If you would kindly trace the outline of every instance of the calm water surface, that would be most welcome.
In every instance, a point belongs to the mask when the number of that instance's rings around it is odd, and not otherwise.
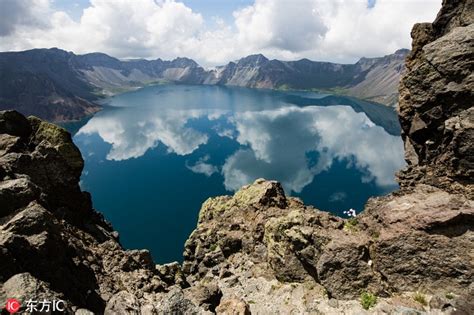
[[[92,193],[94,206],[101,211],[120,233],[123,245],[128,248],[149,248],[158,263],[181,260],[184,242],[195,227],[200,206],[206,198],[230,193],[260,177],[281,181],[288,195],[299,196],[304,202],[339,215],[350,208],[360,211],[369,197],[385,194],[398,188],[393,173],[403,167],[403,150],[396,113],[385,107],[348,98],[299,92],[283,92],[211,86],[166,85],[149,87],[105,100],[107,108],[80,126],[69,126],[75,132],[74,140],[84,155],[85,166],[81,182],[82,188]]]

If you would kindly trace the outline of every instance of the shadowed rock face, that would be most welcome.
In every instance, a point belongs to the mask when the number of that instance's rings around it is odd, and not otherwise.
[[[87,311],[80,308],[111,314],[356,314],[415,314],[425,311],[435,314],[472,314],[474,310],[474,203],[472,189],[472,75],[465,72],[472,69],[472,1],[446,1],[435,23],[414,26],[414,50],[407,61],[408,69],[401,86],[400,119],[402,123],[409,168],[400,174],[402,189],[397,193],[369,200],[364,212],[351,221],[339,218],[305,205],[298,199],[286,196],[279,183],[261,179],[241,188],[235,195],[210,198],[203,204],[196,228],[185,244],[183,264],[173,263],[155,267],[147,250],[124,251],[117,240],[118,235],[92,207],[89,195],[80,190],[78,183],[83,164],[80,154],[66,131],[36,118],[26,118],[16,112],[0,112],[0,300],[13,297],[23,301],[30,297],[66,299],[69,313]],[[369,311],[363,310],[357,298],[366,290],[378,296],[378,304]],[[422,291],[426,298],[426,306],[413,299],[413,291]]]
[[[407,59],[406,66],[407,70],[401,81],[399,109],[400,121],[403,131],[402,136],[405,142],[406,159],[410,167],[400,174],[400,182],[403,187],[422,182],[453,191],[464,190],[472,195],[474,172],[474,51],[474,0],[457,1],[444,1],[442,9],[433,23],[416,24],[412,30],[413,48]]]
[[[108,299],[124,287],[144,293],[162,290],[166,286],[152,262],[148,251],[124,251],[117,240],[118,235],[92,206],[89,194],[81,191],[78,185],[83,166],[83,161],[80,153],[66,130],[33,117],[27,118],[14,111],[0,112],[0,281],[2,285],[0,300],[15,297],[23,301],[32,298],[61,298],[67,300],[69,311],[73,305],[83,306],[97,312],[102,312]]]

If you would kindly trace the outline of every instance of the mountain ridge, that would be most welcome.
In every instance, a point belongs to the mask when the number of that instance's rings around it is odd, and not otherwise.
[[[95,102],[101,98],[152,84],[167,82],[190,84],[225,85],[255,88],[333,91],[393,106],[399,77],[403,69],[403,61],[409,50],[400,50],[393,54],[376,58],[363,58],[354,64],[342,64],[313,61],[306,59],[291,61],[270,60],[261,54],[251,55],[210,70],[205,69],[191,59],[182,57],[167,61],[160,59],[133,59],[121,60],[100,52],[79,55],[56,48],[41,48],[18,52],[0,52],[0,109],[16,109],[27,115],[34,115],[52,121],[78,120],[99,110],[100,106]]]

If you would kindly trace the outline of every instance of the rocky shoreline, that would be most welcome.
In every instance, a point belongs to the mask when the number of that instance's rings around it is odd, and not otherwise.
[[[286,196],[279,183],[262,179],[242,188],[232,196],[211,197],[202,206],[196,228],[185,244],[183,264],[155,265],[148,250],[125,250],[121,247],[118,234],[92,206],[90,195],[78,187],[84,160],[66,130],[33,117],[26,118],[13,110],[0,113],[0,299],[15,298],[22,302],[32,298],[63,299],[70,314],[291,314],[472,314],[474,310],[474,197],[473,178],[474,100],[473,61],[474,0],[462,1],[445,1],[435,23],[415,25],[413,32],[413,50],[407,60],[407,70],[400,87],[400,119],[409,167],[399,174],[401,190],[390,195],[369,200],[363,213],[352,219],[343,219],[305,205],[298,199]]]

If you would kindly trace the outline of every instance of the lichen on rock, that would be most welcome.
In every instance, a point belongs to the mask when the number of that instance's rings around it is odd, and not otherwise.
[[[66,301],[68,313],[74,313],[75,309],[83,308],[81,312],[92,311],[102,313],[108,300],[117,293],[125,290],[132,294],[163,291],[166,286],[155,266],[148,251],[125,251],[117,241],[116,234],[100,214],[93,209],[89,194],[81,191],[78,182],[84,164],[80,153],[66,130],[32,117],[27,119],[14,111],[2,111],[0,116],[0,168],[0,281],[2,285],[1,296],[11,298],[15,297],[23,301],[28,294],[33,294],[33,298],[60,298]],[[13,142],[9,139],[14,139],[15,146],[5,145]]]
[[[462,0],[448,1],[444,0],[442,9],[433,23],[423,23],[415,25],[412,32],[413,48],[406,61],[406,72],[402,78],[400,86],[399,116],[406,149],[406,160],[410,166],[399,174],[401,187],[412,186],[421,182],[455,192],[464,192],[473,197],[472,179],[474,175],[474,76],[474,16],[474,0]]]

